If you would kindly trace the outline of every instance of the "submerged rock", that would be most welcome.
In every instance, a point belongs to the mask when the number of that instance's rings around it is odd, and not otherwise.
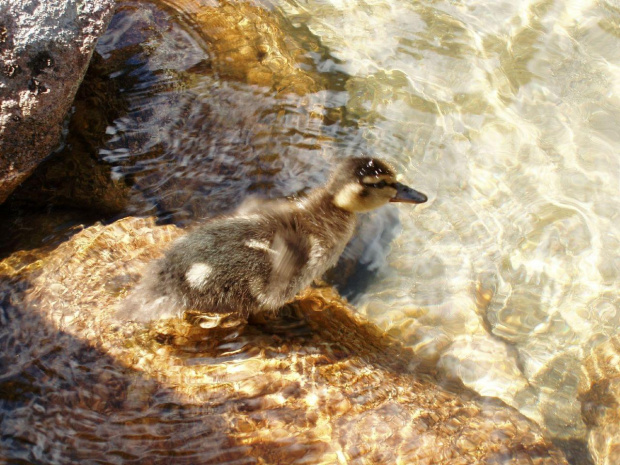
[[[216,2],[210,3],[194,0],[159,0],[184,19],[205,42],[210,57],[196,66],[195,71],[213,73],[223,81],[239,81],[254,85],[270,88],[279,93],[293,93],[303,95],[321,90],[324,85],[318,73],[312,73],[306,69],[313,65],[303,56],[305,52],[300,44],[284,33],[283,24],[273,12],[259,6],[243,2]]]
[[[2,64],[0,86],[0,203],[6,198],[59,143],[64,120],[85,72],[98,37],[102,34],[113,12],[114,0],[53,0],[42,2],[31,0],[10,0],[0,5],[0,60]]]
[[[330,289],[311,289],[276,317],[268,315],[250,325],[202,328],[199,317],[194,324],[178,320],[163,321],[146,327],[113,319],[114,310],[154,257],[159,257],[169,242],[181,234],[176,226],[155,227],[152,220],[127,218],[109,225],[88,227],[49,253],[14,254],[0,263],[0,317],[1,407],[0,440],[3,459],[68,463],[84,461],[159,463],[317,463],[566,464],[565,459],[523,415],[497,401],[478,397],[466,390],[451,392],[415,372],[413,353],[358,315]]]
[[[164,221],[186,222],[218,212],[214,193],[222,193],[224,209],[230,208],[230,198],[240,199],[251,190],[256,194],[268,196],[280,171],[286,171],[288,165],[305,170],[313,156],[326,148],[330,135],[323,129],[341,118],[339,105],[325,105],[325,96],[320,91],[340,84],[328,81],[328,73],[318,71],[312,57],[322,53],[318,42],[290,34],[290,25],[274,11],[241,2],[217,2],[210,4],[194,0],[180,0],[171,2],[118,2],[117,11],[98,43],[96,52],[74,102],[63,146],[36,169],[30,178],[17,189],[6,203],[12,206],[78,208],[109,216],[122,212],[138,216],[156,214]]]
[[[595,347],[584,360],[580,382],[580,394],[579,399],[582,403],[582,414],[584,421],[590,428],[588,440],[589,449],[595,465],[610,465],[620,463],[620,336],[614,336],[607,341]]]

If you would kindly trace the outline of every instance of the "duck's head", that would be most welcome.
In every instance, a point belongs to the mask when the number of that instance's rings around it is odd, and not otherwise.
[[[427,201],[427,196],[397,181],[395,170],[387,162],[374,158],[349,158],[340,163],[331,178],[327,186],[328,191],[333,195],[333,203],[338,207],[351,212],[367,212],[390,202],[423,203]]]

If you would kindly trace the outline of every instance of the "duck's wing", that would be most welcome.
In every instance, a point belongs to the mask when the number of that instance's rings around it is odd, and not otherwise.
[[[269,215],[269,214],[290,206],[292,202],[290,200],[280,199],[267,199],[252,195],[245,198],[237,208],[234,214],[236,216],[240,216],[254,214]]]
[[[288,281],[302,269],[308,261],[309,243],[306,237],[295,233],[289,229],[283,229],[276,231],[274,236],[271,247],[273,251],[271,261],[272,268],[271,275],[271,280],[276,281],[280,280],[284,281]]]
[[[264,294],[278,297],[278,302],[273,302],[273,307],[280,306],[293,298],[299,290],[296,284],[308,261],[311,244],[295,220],[279,222],[275,229],[271,243],[269,256],[271,268],[269,276],[265,284]]]

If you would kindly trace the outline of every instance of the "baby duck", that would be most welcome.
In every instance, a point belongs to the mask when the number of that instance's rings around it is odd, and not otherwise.
[[[425,195],[396,181],[394,169],[387,163],[375,158],[350,158],[341,162],[325,186],[311,191],[307,197],[296,201],[276,200],[243,206],[234,214],[212,219],[175,243],[147,274],[144,279],[129,296],[118,317],[140,321],[178,316],[186,309],[218,313],[235,313],[244,318],[260,310],[275,310],[294,299],[297,294],[335,265],[355,230],[357,213],[369,211],[391,202],[422,203],[428,201]]]

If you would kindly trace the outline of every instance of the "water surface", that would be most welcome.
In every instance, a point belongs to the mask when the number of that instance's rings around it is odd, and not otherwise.
[[[233,65],[239,57],[213,53],[225,41],[200,18],[206,3],[182,1],[173,6],[146,2],[123,2],[97,49],[127,108],[107,125],[98,155],[111,166],[114,179],[129,179],[133,187],[122,215],[156,215],[160,221],[186,226],[235,206],[248,195],[275,196],[300,194],[324,181],[335,159],[363,153],[378,155],[392,162],[403,174],[403,181],[428,194],[431,201],[415,208],[390,206],[364,220],[359,237],[347,253],[360,265],[348,282],[338,284],[365,316],[413,349],[420,363],[434,367],[443,380],[458,380],[483,395],[501,399],[541,425],[551,438],[586,441],[587,430],[576,395],[582,359],[616,332],[620,318],[620,229],[618,217],[620,190],[620,8],[612,2],[581,1],[453,2],[275,0],[261,5],[277,19],[261,27],[275,30],[286,54],[273,57],[269,43],[264,44],[266,60],[275,59],[284,71],[274,71],[258,57],[260,73],[248,74]]]

